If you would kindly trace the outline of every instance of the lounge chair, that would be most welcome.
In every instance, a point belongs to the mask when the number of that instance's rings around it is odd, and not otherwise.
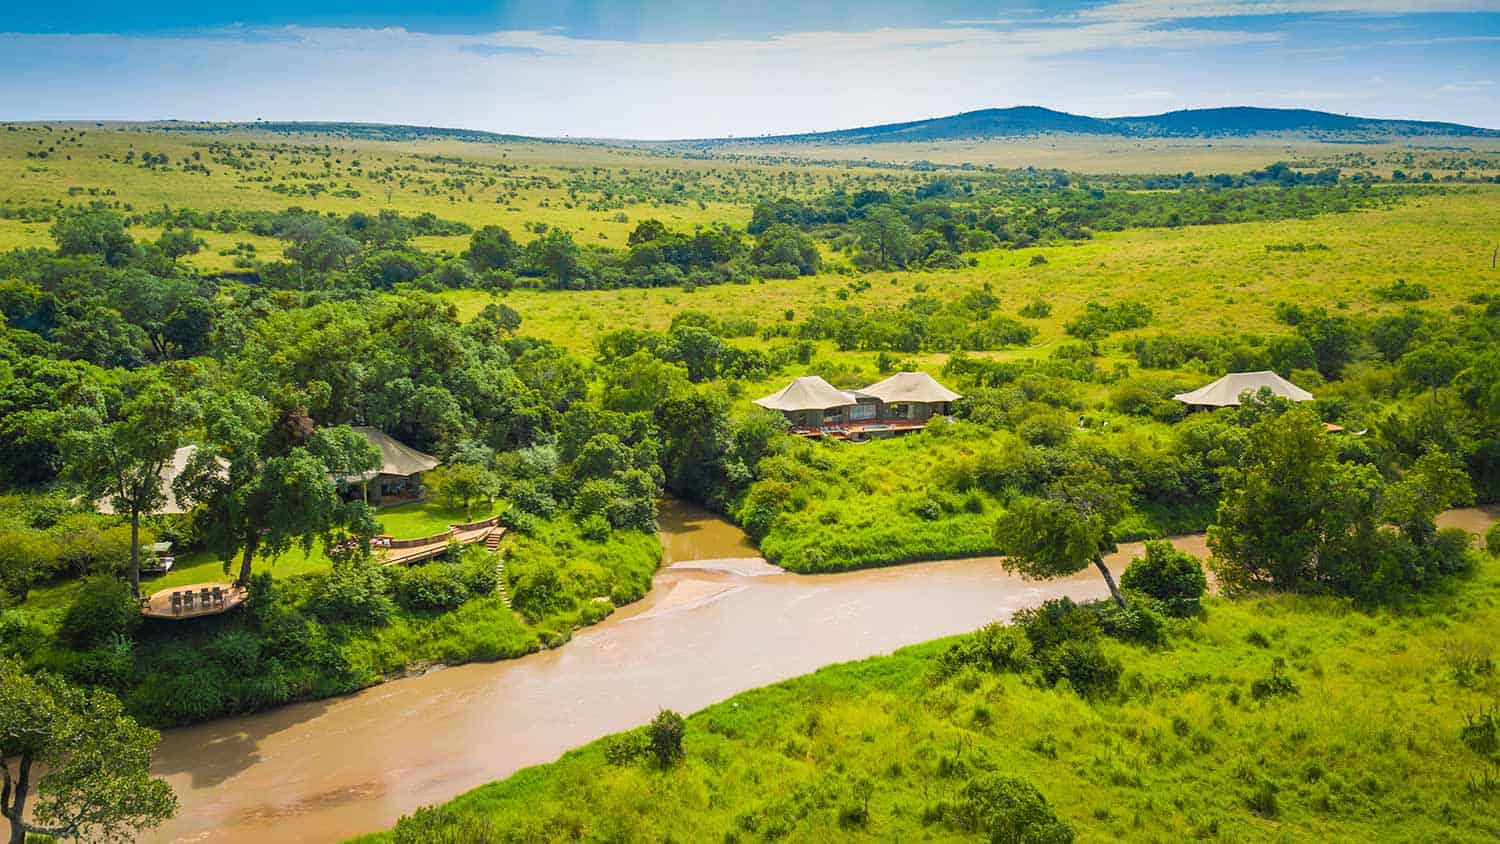
[[[170,596],[170,602],[172,611],[174,614],[178,614],[183,610],[181,593],[173,592]]]
[[[223,607],[225,604],[224,590],[220,587],[217,586],[212,588],[213,604],[217,607]]]
[[[176,594],[182,595],[183,606],[185,610],[192,610],[194,607],[194,594],[191,590],[187,590],[180,593],[174,593],[174,598]]]
[[[199,597],[200,599],[200,606],[206,609],[213,606],[211,591],[209,588],[206,587],[201,589]]]

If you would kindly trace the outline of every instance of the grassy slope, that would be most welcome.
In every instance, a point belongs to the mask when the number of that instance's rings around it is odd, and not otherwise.
[[[1463,657],[1492,658],[1500,615],[1500,562],[1490,557],[1474,577],[1403,612],[1360,613],[1337,601],[1286,596],[1208,603],[1208,620],[1179,623],[1166,650],[1109,644],[1127,667],[1121,698],[1089,703],[1064,690],[1041,690],[1013,675],[963,674],[935,684],[930,667],[945,642],[929,643],[738,695],[688,718],[687,762],[664,774],[640,762],[619,768],[604,761],[603,740],[459,797],[441,811],[453,840],[758,840],[784,834],[788,840],[941,840],[959,837],[941,825],[923,825],[923,809],[955,796],[968,775],[989,768],[1031,780],[1078,831],[1080,841],[1213,839],[1236,841],[1482,841],[1500,836],[1500,787],[1470,789],[1470,780],[1496,771],[1458,738],[1466,717],[1496,704],[1500,684],[1493,672],[1462,675]],[[1254,702],[1248,689],[1283,658],[1300,695]],[[874,785],[868,828],[840,828],[839,810],[855,803],[850,784],[867,777]],[[1266,787],[1275,790],[1275,815],[1249,809],[1250,795]]]

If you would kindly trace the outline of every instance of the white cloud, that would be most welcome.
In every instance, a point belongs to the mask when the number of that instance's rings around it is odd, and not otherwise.
[[[119,118],[358,120],[469,127],[527,134],[605,137],[704,137],[842,128],[994,106],[1037,104],[1077,111],[1121,111],[1238,104],[1333,106],[1368,88],[1369,67],[1325,83],[1298,102],[1292,95],[1307,84],[1287,60],[1270,61],[1256,51],[1282,42],[1280,32],[1162,25],[1154,18],[1140,17],[992,28],[980,24],[842,32],[797,32],[768,38],[659,43],[574,38],[555,30],[456,35],[385,29],[314,27],[231,28],[171,35],[0,34],[0,116],[10,119]],[[1415,80],[1409,102],[1425,104],[1440,80]],[[1454,120],[1483,114],[1485,102],[1474,102],[1468,114],[1435,115]],[[1271,95],[1243,90],[1251,78]],[[1119,5],[1152,5],[1152,0],[1127,0]]]
[[[1083,20],[1140,21],[1160,22],[1173,20],[1315,14],[1395,15],[1435,13],[1479,13],[1500,11],[1500,0],[1119,0],[1082,10],[1071,16]]]

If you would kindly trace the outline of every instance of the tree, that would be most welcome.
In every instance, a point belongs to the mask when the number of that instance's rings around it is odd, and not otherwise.
[[[156,245],[163,255],[174,262],[181,257],[199,252],[204,242],[196,237],[190,228],[184,228],[166,230],[157,241]]]
[[[236,553],[242,556],[236,584],[244,587],[249,581],[256,553],[274,557],[297,543],[306,549],[341,526],[358,525],[368,530],[369,509],[362,500],[346,500],[339,493],[339,478],[355,477],[379,466],[379,451],[347,427],[316,429],[314,422],[298,409],[274,411],[264,400],[236,391],[205,404],[206,447],[198,449],[173,488],[180,500],[206,507],[199,521],[206,544],[219,551],[227,567]]]
[[[471,236],[469,249],[464,256],[475,269],[480,271],[506,269],[512,267],[521,253],[521,248],[507,230],[499,226],[487,225],[475,231]]]
[[[482,465],[467,463],[450,463],[426,474],[426,483],[438,495],[464,511],[466,521],[471,518],[472,504],[477,499],[493,500],[499,493],[499,479]]]
[[[1127,604],[1103,558],[1104,553],[1116,550],[1110,531],[1121,515],[1120,491],[1110,485],[1085,478],[1085,471],[1074,471],[1057,483],[1047,498],[1025,498],[1016,502],[996,523],[996,539],[1008,555],[1002,561],[1006,569],[1030,578],[1056,578],[1075,574],[1092,563],[1104,579],[1115,602],[1123,609]]]
[[[724,350],[724,344],[722,340],[704,328],[689,326],[673,329],[667,355],[672,360],[681,362],[686,369],[689,380],[696,383],[713,378],[717,371],[717,363]]]
[[[10,844],[24,844],[29,834],[126,843],[175,814],[178,802],[168,783],[150,775],[150,762],[160,735],[137,724],[113,695],[101,690],[85,692],[50,674],[26,675],[14,661],[0,659],[0,813],[10,822]],[[27,815],[35,777],[41,774],[35,785],[36,804]]]
[[[157,374],[142,374],[133,386],[134,395],[112,412],[103,402],[81,406],[68,417],[68,429],[64,436],[65,476],[80,485],[89,501],[106,500],[115,512],[129,519],[131,534],[129,577],[132,593],[139,597],[140,521],[166,503],[162,476],[197,415],[197,407]]]
[[[569,233],[561,229],[553,229],[526,245],[525,252],[528,262],[537,269],[554,279],[556,288],[566,289],[572,286],[573,281],[584,274],[582,251]]]
[[[52,223],[51,232],[60,256],[87,255],[97,256],[110,266],[120,266],[136,254],[135,243],[126,232],[124,219],[117,213],[107,210],[83,210],[63,213]]]
[[[750,256],[751,263],[761,266],[790,266],[803,275],[815,275],[819,269],[820,257],[816,246],[810,238],[791,225],[780,223],[772,226],[759,236]]]
[[[1241,467],[1224,469],[1222,495],[1215,524],[1209,527],[1208,542],[1217,562],[1221,582],[1232,590],[1258,583],[1282,590],[1350,579],[1344,571],[1357,566],[1376,528],[1375,513],[1382,481],[1374,467],[1339,463],[1336,444],[1312,409],[1298,406],[1279,415],[1263,418],[1251,427]]]
[[[682,716],[674,711],[662,709],[649,725],[651,750],[661,768],[668,768],[684,757],[683,739],[685,734],[685,722]]]
[[[876,266],[883,269],[904,266],[913,248],[912,234],[904,215],[892,208],[883,205],[874,208],[868,212],[864,220],[857,228],[860,245],[865,252],[873,256]]]

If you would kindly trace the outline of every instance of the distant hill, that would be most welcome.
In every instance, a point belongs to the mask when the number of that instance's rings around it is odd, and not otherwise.
[[[706,146],[746,144],[856,144],[988,139],[1055,133],[1137,137],[1219,137],[1279,133],[1294,133],[1341,139],[1428,136],[1471,136],[1500,137],[1500,130],[1450,123],[1356,117],[1312,110],[1241,107],[1181,110],[1146,116],[1113,118],[1097,118],[1030,106],[972,111],[944,117],[834,131],[731,139],[717,139],[694,142]]]

